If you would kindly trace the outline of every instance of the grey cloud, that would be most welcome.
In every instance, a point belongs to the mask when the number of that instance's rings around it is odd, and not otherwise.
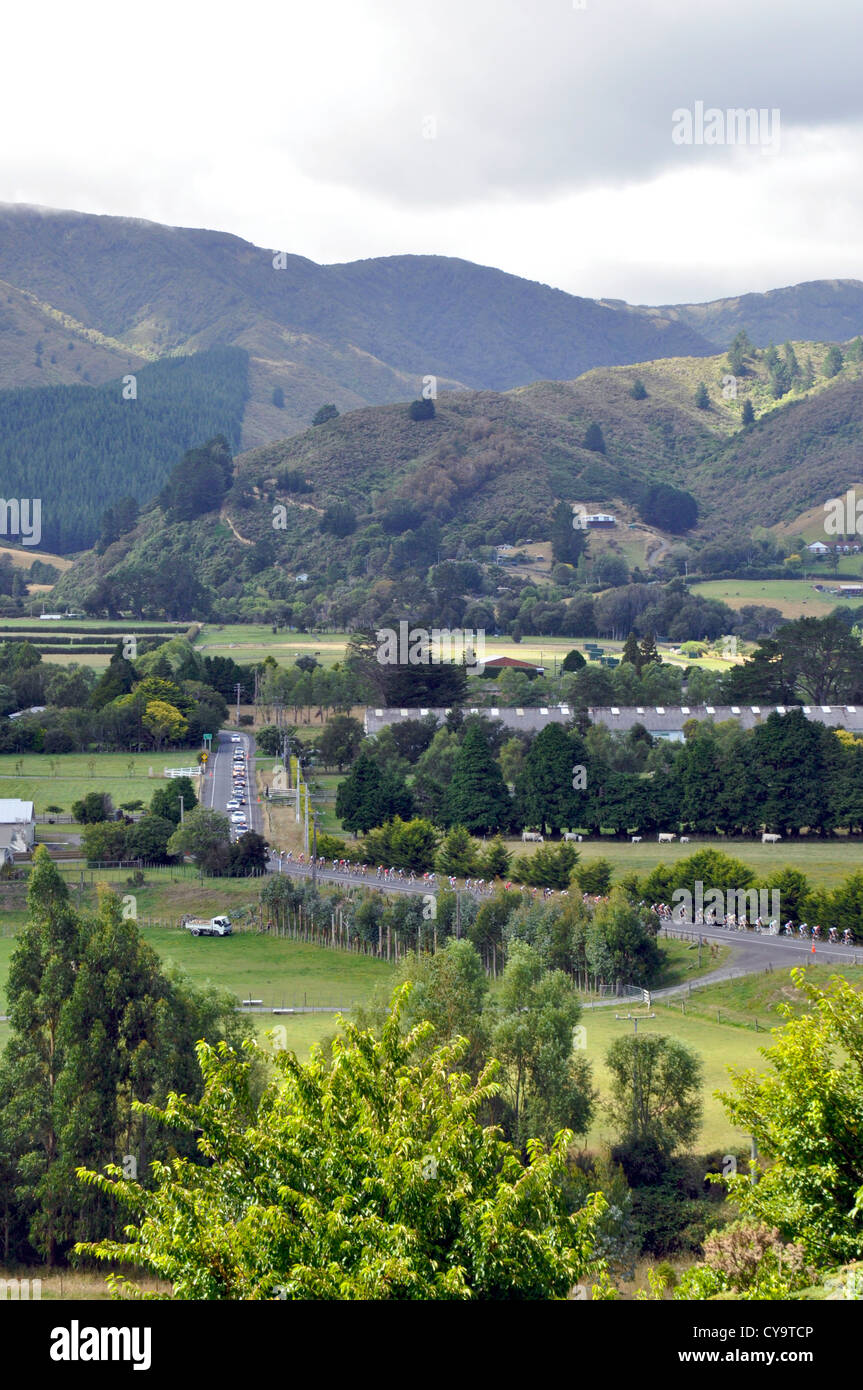
[[[284,137],[284,147],[307,173],[406,205],[446,206],[503,197],[556,197],[568,191],[641,182],[672,168],[734,157],[728,148],[675,146],[671,140],[671,112],[701,100],[707,107],[780,109],[783,128],[863,121],[863,85],[859,80],[859,58],[863,42],[863,13],[842,0],[732,0],[713,6],[686,0],[589,0],[585,11],[559,0],[439,0],[427,8],[374,6],[391,31],[385,60],[345,93],[329,91],[300,136]],[[423,139],[423,118],[436,117],[437,138]]]

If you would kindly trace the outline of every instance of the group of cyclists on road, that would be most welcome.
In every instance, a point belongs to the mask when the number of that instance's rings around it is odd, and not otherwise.
[[[790,919],[781,926],[778,918],[768,919],[760,915],[750,922],[746,915],[698,909],[693,925],[713,926],[728,930],[749,931],[772,936],[797,937],[817,942],[824,939],[830,944],[855,945],[854,933],[847,928],[840,934],[836,927],[830,927],[825,935],[820,924],[795,923]],[[293,851],[289,850],[278,856],[280,866],[283,860],[303,872],[314,869],[328,870],[334,874],[364,879],[370,874],[370,866],[364,862],[335,857],[329,860],[324,856],[307,856],[302,852],[295,858]],[[375,880],[382,882],[395,881],[436,890],[439,884],[438,875],[431,871],[419,874],[414,871],[378,864],[375,870]],[[569,895],[569,890],[534,887],[505,881],[502,885],[505,891],[516,891],[535,899]],[[492,895],[499,885],[497,880],[465,877],[463,889],[477,896]],[[639,905],[648,908],[663,922],[676,921],[672,908],[663,902]],[[452,891],[458,887],[457,875],[443,875],[442,880]],[[604,897],[583,893],[583,901],[593,904],[604,901]]]
[[[781,926],[778,918],[767,919],[760,915],[749,921],[746,914],[720,913],[710,910],[704,911],[699,909],[696,913],[693,925],[704,925],[739,931],[753,930],[757,933],[773,936],[797,937],[815,942],[825,940],[830,944],[855,945],[854,933],[847,927],[841,935],[836,927],[831,926],[825,936],[821,924],[812,924],[802,921],[797,924],[790,918]],[[672,910],[666,903],[655,903],[650,905],[652,911],[663,921],[676,920]]]

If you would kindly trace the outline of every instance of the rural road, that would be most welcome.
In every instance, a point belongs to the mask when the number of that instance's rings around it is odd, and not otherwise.
[[[231,734],[220,730],[214,743],[207,775],[203,801],[206,806],[225,813],[226,804],[232,794],[233,755],[235,748],[242,747],[246,763],[246,792],[249,829],[263,834],[262,812],[257,800],[255,781],[255,759],[253,742],[249,734],[239,734],[240,744],[233,742]],[[237,833],[232,826],[232,838],[237,838]]]
[[[750,931],[725,930],[684,923],[663,935],[722,943],[732,946],[732,955],[728,963],[691,981],[649,992],[652,1002],[747,974],[759,973],[771,967],[785,969],[814,963],[841,966],[863,964],[863,948],[834,945],[819,941],[813,954],[811,941],[797,937],[772,937]],[[610,998],[585,1005],[586,1008],[620,1006],[627,1000]]]

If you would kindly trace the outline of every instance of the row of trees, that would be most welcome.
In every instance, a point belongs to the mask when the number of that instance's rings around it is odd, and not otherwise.
[[[155,791],[145,814],[135,821],[129,816],[115,821],[110,810],[110,799],[94,792],[73,806],[73,813],[86,820],[82,836],[83,851],[89,863],[98,863],[139,859],[147,863],[169,863],[189,855],[206,875],[226,877],[256,876],[266,871],[268,860],[267,841],[255,832],[247,832],[232,842],[228,817],[224,813],[199,805],[190,778],[180,777],[171,780]]]
[[[224,695],[204,679],[208,668],[185,639],[176,639],[138,657],[124,654],[124,644],[119,642],[104,673],[97,679],[92,671],[74,664],[64,667],[42,662],[40,654],[30,643],[5,643],[0,648],[0,700],[14,708],[22,698],[28,705],[48,704],[46,708],[0,726],[0,750],[57,753],[87,750],[95,745],[100,750],[120,749],[134,751],[189,745],[200,747],[202,734],[219,728],[228,715]],[[181,645],[172,664],[163,650]]]
[[[336,812],[347,830],[365,834],[397,817],[407,820],[416,814],[440,827],[460,826],[474,834],[487,835],[529,827],[554,835],[566,829],[596,834],[610,831],[618,836],[662,830],[729,835],[754,834],[764,828],[788,836],[805,829],[825,835],[841,827],[856,833],[863,829],[863,742],[808,718],[798,709],[770,716],[753,730],[743,730],[737,722],[688,721],[682,745],[653,739],[641,725],[618,735],[597,724],[581,735],[576,728],[550,723],[534,737],[508,734],[500,722],[473,715],[432,732],[427,721],[394,726],[365,741],[337,792]]]

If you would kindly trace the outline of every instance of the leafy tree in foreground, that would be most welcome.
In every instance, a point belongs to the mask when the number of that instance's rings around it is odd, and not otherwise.
[[[206,1300],[339,1299],[562,1299],[578,1281],[603,1269],[592,1253],[602,1198],[589,1198],[581,1210],[567,1215],[562,1187],[570,1132],[558,1134],[549,1150],[532,1143],[527,1166],[494,1129],[480,1127],[474,1114],[496,1092],[496,1063],[485,1068],[476,1084],[453,1068],[465,1050],[463,1041],[447,1045],[416,1061],[417,1047],[432,1029],[428,1022],[402,1037],[401,1016],[410,987],[396,994],[380,1039],[350,1023],[333,1043],[331,1062],[317,1051],[306,1065],[289,1052],[276,1056],[278,1075],[255,1106],[249,1084],[251,1067],[260,1050],[244,1043],[244,1053],[199,1044],[198,1056],[205,1083],[200,1104],[172,1094],[164,1110],[145,1108],[154,1120],[196,1134],[202,1163],[180,1158],[154,1166],[154,1190],[123,1179],[115,1166],[107,1177],[80,1169],[82,1179],[124,1203],[132,1217],[129,1242],[103,1241],[78,1250],[110,1262],[120,1260],[172,1282],[174,1298]]]
[[[791,978],[811,1007],[808,1013],[794,1019],[791,1005],[779,1006],[788,1021],[771,1046],[760,1050],[771,1069],[767,1072],[731,1069],[732,1091],[719,1095],[733,1124],[756,1139],[759,1151],[770,1164],[753,1187],[745,1175],[730,1180],[731,1194],[744,1216],[765,1222],[786,1238],[802,1243],[807,1257],[822,1265],[863,1257],[863,1003],[851,983],[835,976],[826,990],[806,981],[803,970],[794,969]]]

